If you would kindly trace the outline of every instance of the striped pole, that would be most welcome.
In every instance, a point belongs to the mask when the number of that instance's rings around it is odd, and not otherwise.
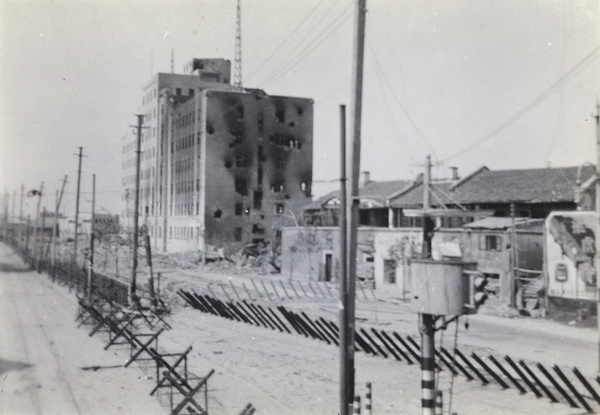
[[[356,395],[355,397],[354,404],[354,408],[353,413],[356,415],[360,415],[361,413],[361,399],[359,395]]]
[[[365,403],[366,414],[368,415],[372,415],[372,383],[367,381],[366,385],[367,389]]]
[[[438,415],[443,415],[443,392],[439,390],[436,390],[435,395],[436,395],[435,406],[435,414]]]
[[[422,381],[422,415],[435,415],[434,411],[435,401],[435,375],[434,371],[435,367],[434,348],[434,315],[423,313],[421,315],[421,359]]]

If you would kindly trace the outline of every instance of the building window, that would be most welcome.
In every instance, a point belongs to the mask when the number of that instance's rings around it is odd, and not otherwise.
[[[479,250],[484,251],[501,251],[502,249],[501,244],[502,246],[502,237],[497,235],[479,235]]]
[[[263,180],[263,171],[261,167],[259,167],[257,171],[257,184],[260,185],[262,184]]]
[[[276,204],[276,208],[275,210],[276,214],[283,214],[284,212],[284,205],[282,204]]]
[[[254,191],[254,199],[253,208],[257,210],[263,209],[262,208],[262,203],[263,193],[260,191]]]
[[[243,207],[241,203],[236,203],[235,206],[235,215],[237,216],[241,216],[242,214]]]
[[[248,193],[247,184],[246,179],[242,178],[236,178],[235,181],[235,191],[239,194],[245,197]]]
[[[257,123],[258,135],[261,137],[264,131],[264,117],[263,113],[259,113],[257,116]]]
[[[181,95],[182,91],[181,88],[176,88],[176,95],[179,95],[177,96]]]
[[[217,209],[214,213],[214,218],[216,219],[220,219],[222,214],[222,211],[219,209]]]
[[[238,227],[234,229],[234,240],[238,242],[240,242],[242,239],[242,228],[240,227]]]
[[[276,168],[279,169],[283,169],[284,165],[284,161],[282,157],[278,157],[276,161]]]
[[[278,110],[275,112],[275,116],[278,123],[284,123],[285,121],[285,110]]]

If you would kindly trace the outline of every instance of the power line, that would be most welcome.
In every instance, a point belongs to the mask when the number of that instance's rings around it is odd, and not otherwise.
[[[435,159],[437,159],[437,154],[436,156],[435,150],[429,141],[421,131],[419,127],[418,127],[409,113],[402,103],[400,101],[396,93],[389,80],[385,74],[378,58],[372,46],[368,37],[367,38],[367,43],[371,52],[373,56],[377,67],[383,78],[387,84],[396,102],[401,109],[404,114],[420,137],[427,145],[431,151]]]
[[[282,48],[303,25],[312,15],[320,6],[325,0],[321,0],[320,2],[316,4],[314,8],[310,11],[300,23],[301,24],[297,25],[279,45],[259,66],[248,76],[247,81],[252,78],[256,74],[257,74],[262,67]]]
[[[597,46],[585,57],[566,73],[557,81],[552,84],[545,90],[537,96],[520,110],[501,124],[490,133],[463,149],[443,160],[442,163],[446,162],[463,154],[469,151],[492,138],[537,106],[541,101],[557,87],[582,69],[594,59],[600,50],[600,46]]]
[[[349,7],[336,18],[309,43],[299,52],[292,52],[294,58],[290,60],[288,56],[285,61],[269,74],[262,83],[262,89],[274,82],[286,73],[292,67],[296,65],[300,62],[307,56],[317,47],[330,36],[337,31],[337,30],[347,19],[351,17],[352,12],[346,13],[351,9]],[[338,23],[332,29],[331,25]]]

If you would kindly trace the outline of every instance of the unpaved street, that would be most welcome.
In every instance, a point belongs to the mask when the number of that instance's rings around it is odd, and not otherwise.
[[[122,365],[127,355],[104,350],[101,339],[87,336],[88,330],[78,328],[74,321],[77,311],[76,297],[64,288],[52,283],[47,276],[24,270],[21,260],[4,245],[0,245],[0,414],[7,414],[137,414],[163,414],[167,412],[154,397],[147,396],[153,385],[153,380],[143,380],[144,375],[139,369],[109,368]],[[108,368],[94,371],[81,369],[89,366],[103,366]]]

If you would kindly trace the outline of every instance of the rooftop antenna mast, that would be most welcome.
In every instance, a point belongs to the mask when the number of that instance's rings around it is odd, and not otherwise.
[[[235,47],[234,58],[234,87],[235,87],[241,90],[242,88],[242,59],[241,18],[241,0],[237,0],[236,21]]]

